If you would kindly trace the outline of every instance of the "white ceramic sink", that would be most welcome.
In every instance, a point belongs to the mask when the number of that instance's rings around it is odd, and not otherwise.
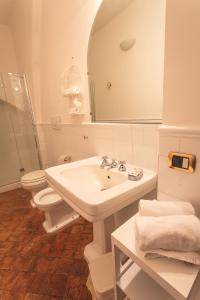
[[[77,178],[79,181],[79,188],[80,186],[82,192],[87,193],[97,193],[106,190],[124,182],[128,179],[119,172],[113,172],[101,168],[97,165],[85,165],[87,166],[82,166],[75,168],[61,171],[61,173],[66,180],[72,184],[70,185],[77,185]]]
[[[127,165],[127,170],[126,172],[119,172],[117,168],[108,170],[100,168],[100,166],[102,159],[99,157],[93,157],[68,164],[59,165],[45,170],[47,180],[52,187],[64,198],[67,203],[71,206],[85,218],[89,221],[94,222],[104,219],[137,200],[152,190],[156,187],[156,173],[150,170],[143,169],[144,175],[139,181],[132,181],[128,180],[127,172],[135,167],[131,165]]]

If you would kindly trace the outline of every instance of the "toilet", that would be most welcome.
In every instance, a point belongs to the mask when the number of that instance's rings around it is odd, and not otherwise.
[[[32,192],[32,196],[31,203],[32,207],[36,207],[36,206],[33,200],[35,194],[44,189],[48,186],[48,184],[46,179],[45,174],[43,170],[37,170],[26,174],[21,177],[21,184],[23,188]]]
[[[44,229],[49,233],[54,232],[60,229],[66,225],[70,223],[80,217],[53,189],[49,187],[46,178],[44,170],[37,170],[32,172],[28,173],[21,177],[21,184],[23,188],[32,192],[31,206],[36,207],[40,210],[44,211],[45,215],[45,220],[43,224]],[[71,156],[65,154],[58,157],[58,164],[67,163],[71,161]]]
[[[34,195],[34,199],[33,200],[36,207],[41,210],[44,211],[45,215],[45,221],[43,222],[43,226],[47,233],[51,233],[56,231],[60,229],[78,218],[79,218],[79,215],[64,201],[60,195],[55,192],[52,188],[45,188],[45,189],[41,191]]]
[[[48,185],[45,174],[44,170],[37,170],[28,173],[22,176],[20,181],[23,188],[32,192],[31,206],[33,207],[37,207],[36,206],[33,200],[35,194],[44,189],[48,187]],[[64,155],[60,155],[57,160],[57,164],[69,163],[71,160],[71,156],[66,154],[62,154]]]

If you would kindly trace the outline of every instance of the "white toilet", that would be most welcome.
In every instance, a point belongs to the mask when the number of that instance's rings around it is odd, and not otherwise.
[[[48,186],[47,180],[46,179],[45,174],[43,170],[38,170],[28,173],[21,177],[21,184],[24,189],[29,190],[32,192],[32,198],[31,203],[32,207],[33,207],[37,206],[35,205],[33,199],[35,194],[44,189]]]
[[[59,195],[51,188],[47,188],[43,190],[37,193],[34,197],[34,203],[38,209],[39,209],[45,212],[45,220],[43,224],[43,226],[46,231],[46,232],[51,233],[60,229],[71,222],[80,217],[79,216]]]

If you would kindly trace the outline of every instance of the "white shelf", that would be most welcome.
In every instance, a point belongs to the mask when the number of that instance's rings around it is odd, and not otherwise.
[[[166,258],[152,259],[148,259],[144,258],[144,253],[138,249],[137,244],[135,237],[135,217],[134,216],[112,233],[112,239],[113,249],[116,247],[125,254],[133,261],[149,276],[158,284],[167,291],[176,299],[184,300],[188,298],[198,274],[199,270],[198,266],[186,264],[182,262],[177,261]]]
[[[160,299],[165,300],[173,300],[175,299],[171,296],[162,288],[137,265],[134,263],[124,274],[117,283],[117,284],[130,300],[147,300],[147,294],[148,296],[148,300],[156,300]]]
[[[83,92],[81,86],[81,78],[80,71],[78,66],[74,64],[71,65],[65,69],[61,75],[60,83],[61,85],[61,90],[62,96],[67,97],[65,98],[69,101],[68,114],[72,116],[78,116],[85,115],[84,108],[83,109],[84,103]]]
[[[73,112],[69,110],[68,114],[71,115],[75,115],[73,116],[80,115],[85,115],[87,113],[81,112]]]
[[[80,89],[77,85],[77,87],[73,87],[65,89],[63,89],[63,95],[66,96],[79,96],[81,93]]]

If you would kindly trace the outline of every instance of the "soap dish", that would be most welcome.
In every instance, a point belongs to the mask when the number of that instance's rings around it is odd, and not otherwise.
[[[134,169],[128,172],[128,179],[132,181],[136,181],[141,179],[143,176],[143,170],[140,168],[134,168]]]

